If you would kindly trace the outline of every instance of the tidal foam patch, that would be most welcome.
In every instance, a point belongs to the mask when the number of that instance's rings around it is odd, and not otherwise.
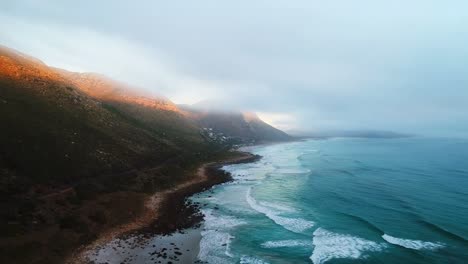
[[[214,214],[212,209],[205,209],[201,210],[204,216],[204,228],[207,229],[229,229],[233,227],[241,225],[246,224],[246,222],[235,217],[230,216],[226,215],[216,215]]]
[[[267,264],[269,263],[265,261],[255,257],[247,256],[242,256],[240,260],[240,264]]]
[[[208,263],[231,263],[233,255],[231,252],[230,247],[231,241],[234,237],[230,235],[229,230],[234,227],[245,224],[245,222],[232,216],[222,215],[215,214],[212,209],[206,209],[201,211],[204,215],[204,230],[201,232],[202,236],[200,243],[200,248],[198,256],[199,259]]]
[[[208,263],[229,263],[232,255],[229,248],[230,242],[233,237],[229,233],[225,232],[221,232],[213,230],[209,230],[207,231],[202,231],[202,238],[200,242],[200,248],[198,256],[199,259]]]
[[[365,257],[366,252],[377,252],[382,250],[385,248],[385,244],[380,244],[369,240],[345,234],[334,233],[319,227],[313,234],[313,245],[315,246],[311,259],[314,264],[319,264],[324,263],[332,259],[338,258],[357,259]]]

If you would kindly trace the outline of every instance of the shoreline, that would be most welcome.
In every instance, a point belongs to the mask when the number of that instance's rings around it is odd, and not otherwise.
[[[158,236],[172,236],[177,235],[179,231],[196,227],[203,220],[203,216],[199,211],[197,205],[188,203],[186,199],[195,194],[206,190],[216,185],[232,180],[231,175],[221,169],[224,165],[254,162],[262,157],[247,152],[236,152],[240,155],[224,160],[205,163],[198,167],[194,176],[189,180],[164,191],[155,193],[146,199],[145,204],[146,209],[143,214],[133,221],[114,228],[102,234],[95,240],[91,243],[78,248],[73,254],[66,259],[65,263],[74,264],[79,264],[90,263],[89,257],[89,253],[98,250],[108,243],[118,239],[133,237],[141,237],[148,239]]]

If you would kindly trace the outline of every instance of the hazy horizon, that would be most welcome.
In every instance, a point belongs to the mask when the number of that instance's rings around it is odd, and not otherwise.
[[[305,131],[362,130],[392,131],[411,134],[468,137],[468,48],[465,44],[468,39],[468,17],[466,13],[468,3],[460,1],[439,2],[423,1],[380,3],[367,0],[344,2],[297,1],[294,7],[288,1],[239,1],[235,3],[220,3],[216,1],[200,1],[181,4],[156,1],[142,1],[138,4],[130,4],[123,1],[82,1],[74,3],[59,1],[6,1],[0,4],[0,22],[4,26],[0,34],[0,43],[40,59],[49,65],[69,70],[98,72],[155,93],[162,94],[178,104],[192,104],[203,100],[219,102],[226,107],[257,112],[266,121],[282,129]]]

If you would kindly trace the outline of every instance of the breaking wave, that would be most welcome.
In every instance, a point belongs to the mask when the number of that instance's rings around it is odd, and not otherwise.
[[[429,242],[418,240],[413,240],[394,237],[386,234],[385,233],[382,237],[383,239],[392,244],[404,247],[405,248],[417,250],[435,250],[444,247],[444,244],[436,242]]]
[[[264,248],[273,248],[292,247],[311,247],[312,244],[311,241],[305,240],[278,240],[274,241],[268,241],[260,245]]]
[[[315,247],[310,258],[314,264],[319,264],[324,263],[332,259],[339,258],[357,259],[365,257],[365,252],[377,252],[382,250],[385,248],[385,244],[381,244],[368,240],[350,235],[331,232],[322,228],[318,228],[313,234],[313,244]]]
[[[251,195],[251,191],[252,187],[250,187],[247,191],[246,195],[246,199],[251,208],[258,212],[262,213],[273,221],[277,224],[285,228],[286,229],[296,233],[301,233],[310,228],[314,226],[314,222],[310,221],[300,218],[292,218],[280,216],[281,212],[276,211],[269,207],[263,206],[256,201]]]

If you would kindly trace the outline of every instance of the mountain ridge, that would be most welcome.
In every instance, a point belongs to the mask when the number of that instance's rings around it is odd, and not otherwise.
[[[130,86],[93,73],[75,73],[47,66],[44,62],[0,45],[0,142],[0,263],[58,263],[76,247],[93,239],[104,230],[130,221],[144,210],[144,200],[149,194],[164,190],[191,178],[195,169],[204,162],[218,160],[231,155],[232,143],[207,136],[206,131],[192,115],[163,97],[153,98],[133,91]]]
[[[134,97],[127,99],[92,96],[55,70],[37,60],[32,60],[15,52],[1,48],[0,53],[0,138],[0,228],[0,263],[60,263],[62,258],[81,243],[92,240],[95,235],[108,228],[132,220],[143,208],[143,200],[147,194],[162,190],[187,179],[196,164],[218,156],[226,155],[224,147],[207,141],[202,137],[196,124],[177,111],[159,104],[135,103]]]
[[[195,120],[196,120],[201,127],[213,130],[216,133],[221,133],[226,136],[230,137],[241,143],[262,143],[280,141],[288,141],[294,139],[286,133],[274,127],[260,119],[255,113],[251,112],[231,111],[225,110],[207,109],[196,106],[178,105],[186,112]]]

